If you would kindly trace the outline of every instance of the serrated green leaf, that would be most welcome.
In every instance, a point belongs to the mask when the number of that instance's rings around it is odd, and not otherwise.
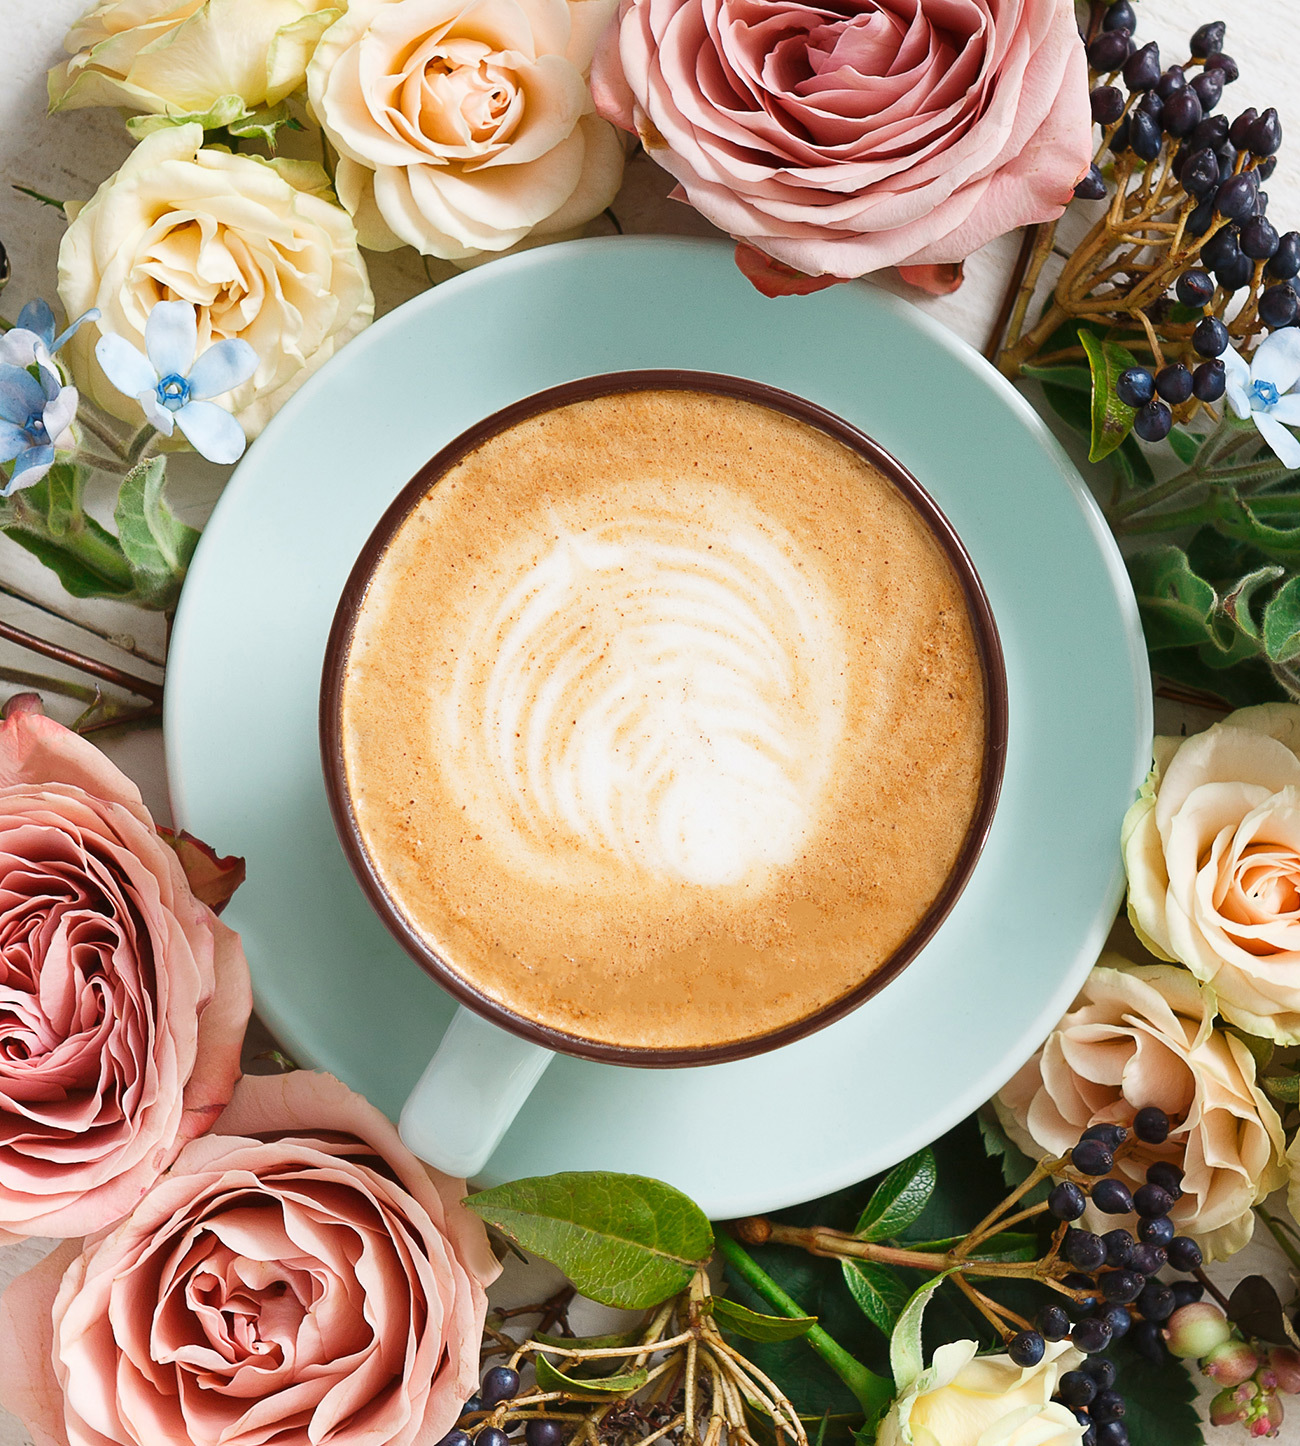
[[[1128,559],[1128,567],[1141,614],[1148,645],[1151,650],[1215,641],[1212,620],[1219,600],[1212,585],[1192,571],[1186,553],[1167,543],[1139,552]]]
[[[1134,1446],[1203,1446],[1202,1422],[1196,1407],[1196,1386],[1193,1374],[1169,1361],[1156,1365],[1140,1355],[1127,1339],[1113,1344],[1106,1356],[1116,1367],[1117,1377],[1114,1388],[1126,1402],[1125,1427]],[[1229,1433],[1216,1431],[1215,1438]]]
[[[909,1288],[892,1269],[880,1263],[855,1260],[843,1260],[841,1264],[845,1281],[852,1296],[867,1317],[886,1336],[891,1336],[910,1295]]]
[[[511,1241],[558,1266],[584,1296],[623,1309],[643,1309],[658,1304],[686,1287],[695,1271],[711,1258],[714,1236],[708,1220],[690,1198],[665,1183],[644,1177],[603,1172],[566,1172],[512,1182],[467,1198],[466,1204]]]
[[[924,1283],[910,1298],[900,1315],[890,1341],[891,1370],[897,1390],[901,1394],[919,1377],[925,1367],[922,1340],[922,1323],[925,1309],[934,1293],[952,1271],[947,1271]]]
[[[937,1183],[937,1169],[933,1152],[927,1147],[901,1163],[888,1173],[873,1193],[857,1224],[854,1233],[858,1238],[868,1241],[878,1241],[896,1237],[922,1213]]]
[[[1171,429],[1167,439],[1176,456],[1186,465],[1190,465],[1195,459],[1203,438],[1187,431],[1183,428],[1175,426]]]
[[[985,1106],[975,1117],[984,1147],[989,1156],[998,1162],[1004,1181],[1009,1189],[1017,1188],[1033,1171],[1034,1163],[1009,1137],[992,1111],[991,1106]]]
[[[560,1371],[544,1356],[538,1355],[535,1366],[537,1387],[543,1392],[559,1391],[572,1394],[613,1395],[629,1395],[645,1384],[648,1374],[647,1370],[641,1369],[605,1377],[590,1378],[575,1376]]]
[[[1267,656],[1276,663],[1289,663],[1300,657],[1300,577],[1292,576],[1280,588],[1268,603],[1264,611],[1262,629],[1262,639]]]
[[[1284,1103],[1300,1103],[1300,1075],[1293,1075],[1267,1077],[1262,1080],[1263,1087],[1272,1098]]]
[[[748,1340],[764,1342],[775,1342],[796,1339],[807,1334],[817,1323],[817,1317],[779,1317],[757,1312],[725,1297],[711,1296],[709,1300],[709,1308],[718,1324],[727,1330]]]
[[[121,549],[136,579],[137,592],[153,600],[155,606],[169,607],[177,597],[200,534],[176,518],[164,499],[165,461],[161,458],[153,458],[139,464],[128,473],[121,483],[115,511]]]
[[[67,552],[50,540],[17,527],[8,527],[3,530],[7,536],[53,571],[64,588],[71,596],[79,598],[111,598],[123,600],[133,600],[134,588],[111,582],[94,571],[78,558]],[[87,517],[87,523],[96,531],[103,534],[103,540],[115,546],[117,540]]]
[[[1092,376],[1091,432],[1089,460],[1095,463],[1104,459],[1120,446],[1131,431],[1136,410],[1121,401],[1116,392],[1116,382],[1122,372],[1137,365],[1137,360],[1130,351],[1114,342],[1102,341],[1090,332],[1080,330],[1079,339],[1088,357]]]

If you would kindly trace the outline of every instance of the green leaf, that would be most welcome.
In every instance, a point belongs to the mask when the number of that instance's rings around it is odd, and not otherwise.
[[[648,1309],[682,1290],[713,1252],[713,1232],[706,1217],[688,1197],[665,1183],[644,1177],[603,1172],[566,1172],[516,1181],[469,1197],[464,1203],[511,1241],[558,1266],[584,1296],[623,1309]]]
[[[998,1161],[1005,1183],[1010,1190],[1018,1187],[1033,1171],[1035,1164],[1008,1136],[989,1105],[980,1110],[976,1117],[981,1138],[989,1156]],[[1028,1203],[1037,1203],[1032,1197]]]
[[[1256,596],[1261,589],[1273,584],[1285,575],[1285,568],[1276,564],[1269,564],[1248,573],[1241,577],[1223,599],[1223,611],[1242,632],[1254,641],[1262,644],[1262,637],[1253,606]]]
[[[1149,649],[1156,649],[1212,641],[1214,636],[1211,620],[1218,602],[1215,588],[1192,571],[1186,553],[1172,545],[1164,544],[1139,552],[1128,559],[1128,567],[1140,610]]]
[[[969,1258],[988,1261],[1011,1261],[1035,1259],[1039,1253],[1037,1236],[1028,1232],[999,1232],[988,1238]],[[909,1248],[940,1253],[953,1249],[967,1237],[954,1236],[939,1240],[925,1241],[908,1241]]]
[[[1111,459],[1119,468],[1129,489],[1139,490],[1151,486],[1155,480],[1155,475],[1145,454],[1134,436],[1130,435],[1123,442],[1111,455]]]
[[[886,1336],[892,1335],[901,1313],[909,1298],[909,1288],[892,1269],[880,1263],[855,1260],[843,1260],[841,1264],[845,1281],[852,1296],[867,1317]]]
[[[1168,435],[1168,443],[1176,455],[1186,466],[1190,466],[1195,460],[1203,438],[1187,431],[1183,428],[1175,426]]]
[[[891,1170],[873,1193],[853,1232],[858,1238],[868,1241],[877,1241],[896,1237],[921,1214],[934,1191],[937,1180],[937,1169],[933,1152],[927,1147]]]
[[[1231,707],[1244,707],[1266,702],[1287,701],[1287,694],[1262,659],[1240,663],[1225,671],[1211,668],[1202,659],[1197,648],[1170,648],[1151,652],[1150,660],[1153,674],[1170,682],[1209,693],[1221,699]]]
[[[556,1336],[535,1331],[531,1338],[541,1344],[567,1348],[595,1350],[622,1348],[637,1344],[642,1338],[642,1333],[639,1329],[617,1334],[581,1337],[565,1336]]]
[[[1126,1339],[1112,1345],[1106,1355],[1116,1366],[1115,1389],[1126,1402],[1125,1425],[1131,1440],[1138,1446],[1203,1446],[1202,1421],[1196,1407],[1196,1387],[1193,1374],[1170,1361],[1157,1365],[1143,1358]],[[1216,1437],[1229,1433],[1215,1433]]]
[[[278,131],[282,128],[301,131],[303,126],[291,116],[286,102],[282,102],[276,106],[254,111],[229,122],[226,127],[233,136],[260,140],[274,150]]]
[[[234,93],[219,97],[207,111],[160,115],[150,114],[130,117],[126,122],[126,127],[133,138],[137,141],[157,131],[198,122],[205,131],[229,127],[233,129],[232,124],[248,114],[244,99]]]
[[[1021,371],[1024,376],[1042,383],[1051,384],[1066,390],[1090,394],[1092,389],[1092,375],[1088,368],[1080,366],[1035,366],[1031,364],[1022,366]]]
[[[1091,410],[1086,395],[1052,384],[1043,384],[1042,389],[1045,399],[1060,418],[1072,429],[1089,436],[1091,428]]]
[[[1116,384],[1121,372],[1137,365],[1136,359],[1130,351],[1114,342],[1100,340],[1089,331],[1080,330],[1079,339],[1088,357],[1092,375],[1091,436],[1089,460],[1095,463],[1102,460],[1119,447],[1131,431],[1136,410],[1121,401],[1116,392]]]
[[[128,586],[120,586],[105,579],[78,558],[47,539],[18,527],[6,527],[4,531],[7,536],[53,571],[64,588],[71,596],[79,598],[107,598],[130,599],[135,590]],[[91,519],[86,518],[89,528],[103,533],[103,540],[116,546],[116,540]]]
[[[951,1271],[936,1276],[921,1286],[908,1301],[891,1336],[890,1349],[891,1368],[897,1389],[902,1394],[924,1370],[924,1355],[922,1341],[922,1321],[926,1307],[941,1283]]]
[[[1266,1077],[1261,1081],[1266,1092],[1274,1099],[1283,1103],[1300,1103],[1300,1075],[1293,1075]]]
[[[756,1312],[728,1298],[711,1296],[709,1307],[715,1319],[724,1329],[748,1340],[764,1342],[775,1342],[796,1339],[805,1335],[817,1324],[817,1317],[780,1317]]]
[[[177,597],[200,534],[176,518],[164,498],[165,460],[155,457],[139,464],[128,473],[121,483],[115,511],[121,549],[137,581],[137,589],[142,596],[157,600],[156,605],[169,606]]]
[[[1228,536],[1250,544],[1260,549],[1269,557],[1288,564],[1300,563],[1300,527],[1278,527],[1263,520],[1262,513],[1267,511],[1266,499],[1261,499],[1256,511],[1238,496],[1218,488],[1218,527]]]
[[[41,526],[51,538],[65,537],[78,524],[83,515],[82,500],[85,483],[89,475],[88,469],[68,462],[56,462],[42,480],[24,491],[22,497],[23,511],[37,514]]]
[[[1276,663],[1289,663],[1300,657],[1300,577],[1292,576],[1282,586],[1267,604],[1263,616],[1262,637],[1265,650],[1269,658]]]
[[[645,1384],[648,1374],[647,1370],[641,1369],[605,1377],[588,1378],[575,1376],[561,1372],[544,1356],[538,1355],[536,1362],[536,1380],[538,1388],[546,1393],[556,1391],[574,1394],[615,1395],[629,1395]]]

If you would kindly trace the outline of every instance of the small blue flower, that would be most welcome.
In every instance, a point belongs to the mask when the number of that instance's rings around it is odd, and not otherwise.
[[[0,364],[28,367],[35,364],[52,368],[52,357],[85,323],[99,319],[101,314],[98,308],[93,308],[82,314],[56,337],[54,313],[44,300],[37,299],[28,303],[21,311],[16,325],[0,337]]]
[[[36,376],[25,366],[0,363],[0,462],[14,462],[13,472],[0,496],[9,496],[16,490],[32,486],[44,477],[55,460],[56,447],[71,449],[75,444],[69,431],[79,403],[76,388],[65,386],[53,367],[35,362]]]
[[[259,362],[253,348],[239,338],[219,341],[197,357],[197,318],[195,306],[187,302],[165,301],[154,304],[144,328],[147,357],[124,339],[109,332],[96,343],[95,355],[108,380],[120,391],[138,400],[150,424],[170,438],[176,425],[199,453],[212,462],[232,463],[241,456],[247,443],[241,426],[230,413],[208,399],[230,391],[252,376]]]
[[[1300,426],[1300,395],[1292,390],[1300,379],[1300,330],[1287,328],[1272,333],[1259,345],[1249,366],[1231,347],[1223,355],[1226,371],[1226,394],[1233,411],[1239,418],[1252,420],[1267,444],[1285,466],[1300,470],[1300,440],[1287,428]]]

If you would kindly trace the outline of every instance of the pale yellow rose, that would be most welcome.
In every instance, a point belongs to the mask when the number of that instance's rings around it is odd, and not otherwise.
[[[1300,706],[1277,703],[1238,710],[1207,731],[1186,739],[1156,738],[1154,768],[1123,826],[1123,850],[1129,881],[1129,915],[1143,943],[1159,957],[1181,961],[1200,979],[1213,984],[1223,1016],[1246,1031],[1284,1043],[1300,1043]]]
[[[343,0],[98,0],[70,30],[63,45],[72,58],[50,69],[48,81],[51,110],[109,105],[147,114],[207,113],[229,97],[239,97],[245,109],[276,104],[303,84],[306,65],[321,34],[338,14]]]
[[[1167,1143],[1154,1147],[1135,1140],[1116,1160],[1115,1174],[1136,1188],[1154,1160],[1170,1160],[1184,1170],[1183,1193],[1170,1214],[1179,1231],[1194,1234],[1212,1259],[1228,1256],[1248,1243],[1254,1227],[1252,1207],[1286,1180],[1284,1135],[1278,1115],[1256,1083],[1255,1059],[1240,1039],[1215,1026],[1215,994],[1185,970],[1169,965],[1137,966],[1113,954],[1104,954],[1078,997],[1041,1049],[993,1100],[999,1119],[1015,1143],[1034,1159],[1066,1154],[1093,1123],[1130,1125],[1139,1108],[1156,1105],[1170,1117],[1172,1128]],[[1121,1222],[1091,1211],[1088,1218],[1092,1228],[1110,1229]]]
[[[1047,1344],[1043,1359],[1036,1367],[1020,1368],[1005,1354],[978,1356],[976,1342],[965,1340],[938,1346],[931,1366],[902,1391],[879,1427],[877,1446],[1022,1446],[1077,1446],[1085,1431],[1069,1408],[1052,1400],[1060,1376],[1079,1365],[1085,1357],[1065,1341]]]
[[[239,337],[252,346],[260,361],[253,377],[222,399],[252,438],[302,382],[373,318],[373,298],[349,216],[333,200],[322,168],[306,162],[261,159],[202,149],[202,127],[190,123],[148,135],[86,205],[68,210],[73,219],[59,250],[59,293],[70,317],[99,306],[100,322],[83,326],[64,350],[81,388],[109,413],[142,423],[138,404],[108,383],[93,354],[100,332],[114,332],[143,351],[147,315],[159,300],[184,300],[198,307],[198,351],[223,338]]]
[[[578,228],[610,204],[620,185],[625,151],[614,127],[596,117],[585,77],[598,34],[614,11],[614,0],[352,0],[345,14],[326,31],[307,69],[308,93],[314,113],[340,155],[336,177],[341,202],[354,214],[362,246],[385,251],[408,243],[423,254],[460,262],[522,242]]]

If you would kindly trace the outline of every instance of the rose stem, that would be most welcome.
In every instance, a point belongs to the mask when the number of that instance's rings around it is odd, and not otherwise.
[[[1256,1206],[1255,1211],[1256,1215],[1261,1219],[1280,1247],[1294,1266],[1300,1269],[1300,1253],[1293,1242],[1287,1238],[1278,1221],[1266,1208]]]
[[[1018,253],[983,352],[984,357],[992,363],[1000,350],[1003,337],[1035,244],[1037,226],[1025,227]]]
[[[23,670],[0,667],[0,681],[26,690],[55,693],[92,706],[101,701],[103,696],[99,690],[69,681],[61,680]]]
[[[803,1338],[855,1395],[870,1421],[880,1414],[894,1395],[893,1383],[873,1373],[855,1359],[820,1326],[816,1324]],[[716,1242],[719,1252],[741,1278],[768,1304],[788,1318],[805,1318],[807,1314],[753,1259],[733,1237],[724,1231],[717,1234]]]
[[[116,668],[40,638],[4,622],[0,622],[0,640],[6,641],[125,689],[156,704],[162,704],[163,686],[134,676]]]
[[[125,713],[115,716],[108,716],[89,724],[83,725],[78,723],[74,730],[81,736],[115,727],[126,727],[162,718],[162,708],[157,705],[151,705],[139,711]]]
[[[1218,1303],[1227,1312],[1229,1305],[1228,1299],[1210,1279],[1202,1267],[1193,1272],[1194,1277]]]

